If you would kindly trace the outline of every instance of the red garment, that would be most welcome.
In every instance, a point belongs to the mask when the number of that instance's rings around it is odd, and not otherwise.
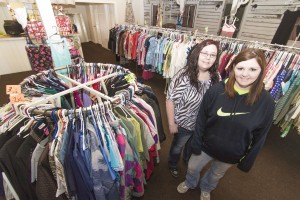
[[[148,80],[154,77],[154,73],[150,71],[146,71],[144,70],[142,74],[142,76],[144,80]]]
[[[155,145],[153,145],[148,151],[150,159],[151,160],[147,162],[147,169],[145,171],[145,179],[148,180],[149,180],[154,170],[154,160],[157,156],[157,153]]]
[[[134,33],[132,38],[133,38],[132,44],[131,57],[132,59],[136,59],[137,57],[137,51],[138,39],[141,33],[139,32],[135,32],[137,33]]]
[[[226,53],[223,57],[218,69],[219,72],[223,80],[225,78],[226,74],[225,68],[229,59],[230,59],[231,55],[228,53]]]
[[[128,33],[125,40],[124,48],[124,52],[126,59],[128,56],[128,52],[129,48],[130,38],[131,33],[129,31]]]

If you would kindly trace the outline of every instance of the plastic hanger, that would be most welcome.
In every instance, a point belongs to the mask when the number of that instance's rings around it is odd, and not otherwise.
[[[10,120],[9,121],[8,130],[10,131],[24,119],[26,118],[20,115],[17,115],[15,116]]]
[[[31,118],[29,119],[25,122],[24,121],[24,126],[22,126],[17,134],[17,136],[20,136],[21,133],[26,131],[33,125],[35,120]],[[23,139],[25,137],[24,135]]]
[[[125,116],[127,118],[131,118],[132,116],[124,109],[125,103],[125,96],[123,94],[119,94],[120,99],[121,101],[119,105],[117,107],[121,109],[120,111],[124,114],[122,115]]]
[[[105,103],[104,101],[104,105],[106,109],[106,112],[111,119],[113,121],[117,120],[117,118],[112,111],[112,108],[110,102],[106,101]]]

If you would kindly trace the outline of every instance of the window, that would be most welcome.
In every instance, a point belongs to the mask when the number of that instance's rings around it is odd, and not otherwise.
[[[193,28],[194,26],[194,20],[196,12],[196,4],[186,4],[185,7],[182,19],[183,20],[182,24],[182,28],[183,27]]]

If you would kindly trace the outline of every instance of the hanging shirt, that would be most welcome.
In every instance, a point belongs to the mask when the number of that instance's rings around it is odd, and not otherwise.
[[[235,25],[234,24],[236,20],[236,17],[234,20],[232,24],[227,24],[227,15],[225,18],[224,24],[222,28],[222,31],[220,35],[223,36],[232,37],[236,29]]]
[[[50,39],[48,39],[48,42],[50,46],[51,50],[51,54],[53,59],[54,65],[56,67],[61,67],[69,65],[73,64],[72,63],[70,53],[68,49],[68,47],[65,37],[64,39],[63,37],[61,42],[53,41]]]
[[[126,4],[125,17],[125,22],[130,23],[128,24],[133,24],[135,23],[135,19],[132,5],[131,0],[127,1],[126,0]]]

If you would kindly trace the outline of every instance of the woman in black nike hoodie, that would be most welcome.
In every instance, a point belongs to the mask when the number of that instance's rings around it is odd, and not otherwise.
[[[219,181],[225,173],[232,165],[236,164],[239,169],[246,172],[250,170],[258,154],[264,143],[272,122],[274,111],[274,101],[268,92],[264,89],[263,80],[265,73],[266,62],[264,54],[261,50],[255,49],[245,49],[235,57],[230,66],[230,73],[229,78],[211,87],[206,93],[203,98],[197,118],[196,125],[191,144],[193,153],[189,161],[186,180],[177,187],[178,193],[184,193],[191,188],[196,188],[200,179],[200,172],[205,165],[211,161],[211,166],[201,179],[200,184],[201,194],[200,199],[205,200],[209,200],[211,191],[215,189]]]

